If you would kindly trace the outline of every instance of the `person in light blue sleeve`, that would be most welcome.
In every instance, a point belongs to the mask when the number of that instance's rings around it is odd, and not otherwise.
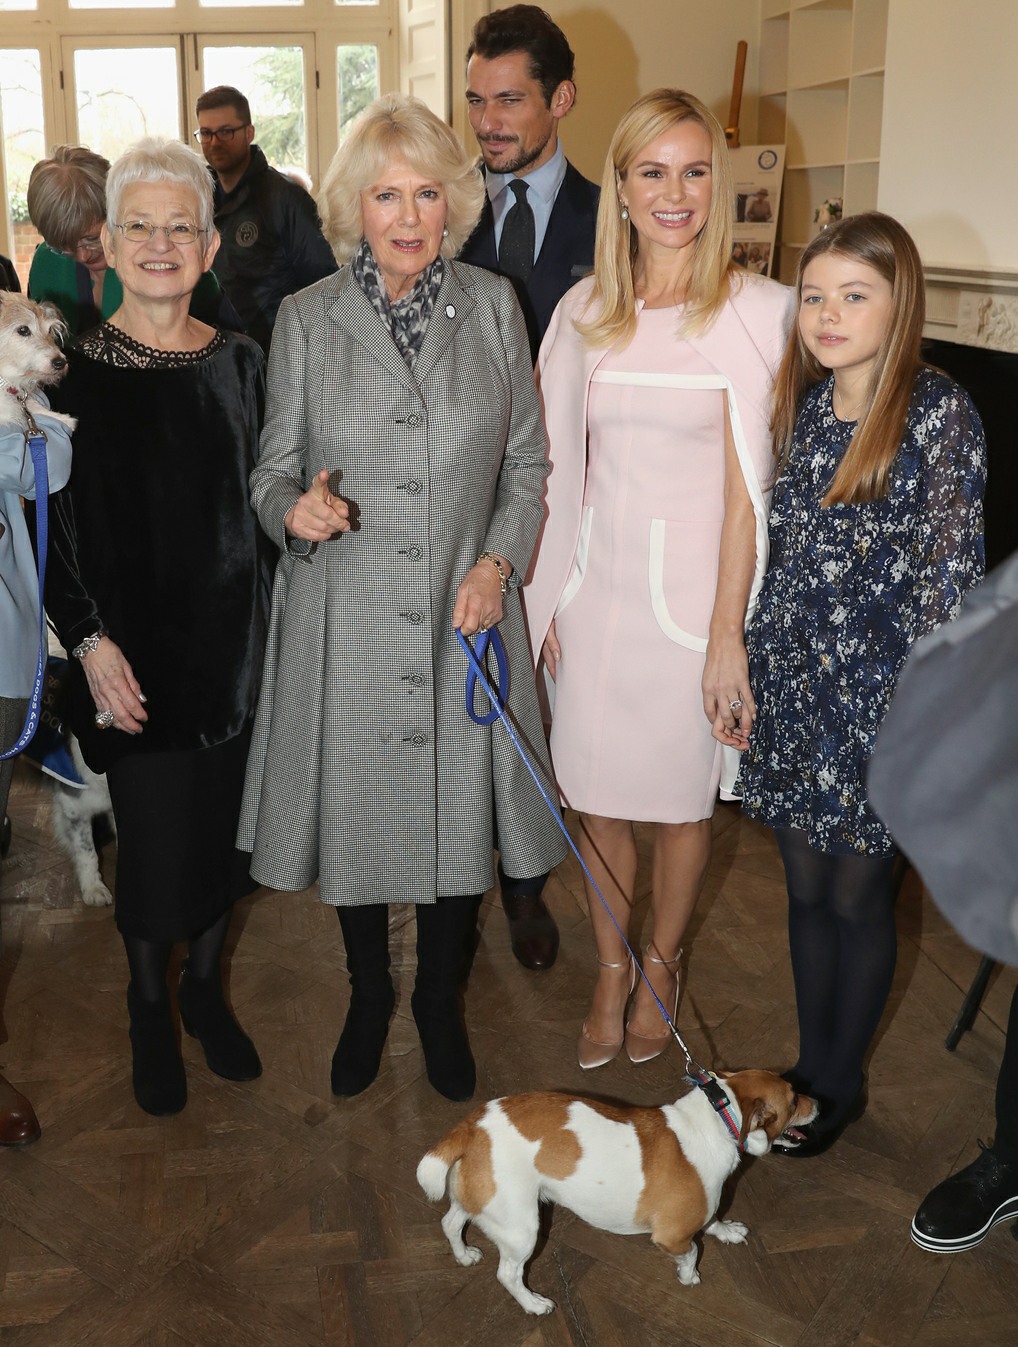
[[[34,498],[36,489],[34,467],[20,419],[20,409],[7,389],[0,392],[5,404],[0,422],[0,752],[16,742],[22,729],[36,671],[39,640],[38,578],[35,558],[20,498]],[[38,1138],[41,1130],[31,1103],[0,1075],[0,1145],[24,1145]],[[33,408],[37,422],[46,435],[50,492],[65,486],[71,470],[71,441],[66,424]],[[13,767],[13,758],[0,761],[0,820],[5,813]],[[35,397],[48,408],[41,394]]]

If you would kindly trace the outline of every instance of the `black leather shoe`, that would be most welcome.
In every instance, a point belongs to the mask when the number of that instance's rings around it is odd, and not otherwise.
[[[911,1223],[911,1237],[916,1244],[930,1252],[951,1253],[970,1249],[979,1245],[996,1223],[1018,1216],[1018,1164],[1005,1163],[980,1142],[981,1154],[978,1159],[934,1188],[922,1202]]]
[[[774,1141],[771,1153],[796,1158],[809,1158],[822,1154],[838,1140],[847,1126],[861,1117],[865,1110],[868,1100],[865,1084],[844,1113],[831,1119],[830,1109],[821,1104],[821,1111],[816,1119],[800,1128],[790,1129]]]
[[[41,1129],[33,1108],[29,1100],[12,1086],[4,1077],[0,1075],[0,1146],[22,1146],[35,1141],[41,1134]]]
[[[501,900],[509,922],[512,950],[517,960],[526,968],[533,971],[542,971],[551,967],[556,959],[559,946],[559,933],[555,922],[539,893],[522,893],[502,890]]]

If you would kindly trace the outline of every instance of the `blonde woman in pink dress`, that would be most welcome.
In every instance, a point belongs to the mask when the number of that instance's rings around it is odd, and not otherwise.
[[[711,818],[722,777],[722,743],[735,761],[755,718],[742,630],[766,564],[766,515],[772,468],[768,426],[772,380],[791,320],[792,292],[746,272],[730,261],[734,195],[724,131],[703,104],[688,94],[664,88],[639,99],[623,117],[613,138],[603,175],[593,276],[570,291],[556,310],[538,362],[550,447],[547,518],[525,597],[533,649],[542,658],[553,705],[551,751],[561,797],[581,814],[580,850],[623,931],[628,929],[638,864],[633,821],[655,822],[651,929],[643,964],[656,992],[671,1013],[678,1003],[682,937],[700,892],[710,857]],[[624,1045],[634,1063],[655,1058],[671,1039],[646,985],[634,986],[634,973],[619,934],[595,894],[587,892],[599,963],[593,1001],[579,1040],[579,1064],[587,1069],[611,1061]]]

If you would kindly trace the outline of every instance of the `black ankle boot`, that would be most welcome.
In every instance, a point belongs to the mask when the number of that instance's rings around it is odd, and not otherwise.
[[[220,977],[200,979],[192,975],[186,961],[182,966],[178,994],[178,1001],[183,1028],[189,1035],[198,1039],[210,1070],[221,1077],[233,1081],[251,1081],[262,1075],[262,1066],[253,1042],[238,1024],[225,1000]]]
[[[187,1101],[186,1078],[168,1001],[148,1002],[137,997],[129,985],[127,999],[130,1022],[129,1032],[132,1051],[132,1082],[135,1099],[144,1111],[155,1116],[168,1116],[181,1112]]]
[[[411,1006],[423,1049],[428,1080],[441,1095],[453,1101],[464,1101],[472,1098],[476,1085],[476,1068],[456,997],[431,1000],[417,988],[411,998]]]
[[[334,1096],[351,1097],[363,1092],[377,1077],[392,1014],[395,1007],[395,993],[390,981],[387,986],[378,987],[376,994],[362,992],[355,986],[342,1032],[332,1059],[331,1086]]]

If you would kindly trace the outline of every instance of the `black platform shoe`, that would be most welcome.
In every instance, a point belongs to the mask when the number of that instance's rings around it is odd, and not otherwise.
[[[922,1202],[912,1221],[911,1236],[916,1244],[931,1252],[951,1253],[975,1248],[996,1224],[1018,1216],[1018,1164],[1005,1163],[989,1148],[980,1143],[981,1153],[978,1159],[934,1188]],[[1012,1231],[1018,1239],[1018,1223]]]
[[[180,1112],[188,1102],[186,1077],[168,1001],[150,1002],[139,999],[129,985],[127,999],[130,1022],[129,1032],[132,1051],[132,1084],[135,1098],[140,1108],[154,1116],[169,1116]]]
[[[198,1039],[210,1070],[224,1079],[241,1082],[254,1080],[262,1075],[262,1066],[253,1042],[238,1024],[225,1000],[220,978],[200,979],[192,975],[186,960],[181,969],[178,998],[182,1026],[189,1035]]]

